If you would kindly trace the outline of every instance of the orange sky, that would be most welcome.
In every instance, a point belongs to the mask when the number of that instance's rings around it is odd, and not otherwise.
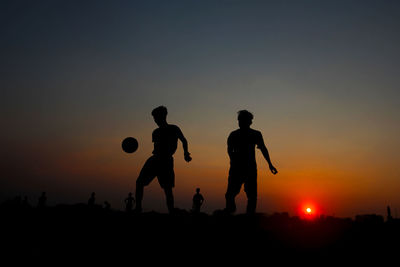
[[[257,150],[259,199],[258,211],[267,213],[288,211],[292,215],[297,214],[299,206],[308,203],[318,206],[318,213],[341,216],[353,216],[358,213],[384,213],[387,204],[397,207],[396,189],[398,172],[393,162],[388,161],[381,156],[389,152],[380,150],[380,140],[376,140],[368,134],[359,138],[337,136],[330,141],[325,131],[315,131],[308,136],[300,129],[295,134],[284,131],[282,126],[270,127],[268,123],[262,124],[261,115],[255,114],[254,128],[262,131],[272,159],[279,172],[275,177],[269,171],[261,153]],[[90,192],[96,191],[99,203],[108,199],[114,208],[123,208],[122,200],[129,191],[134,191],[136,178],[143,164],[152,151],[151,132],[156,127],[148,113],[143,115],[147,120],[142,128],[123,125],[108,131],[104,136],[81,136],[70,141],[64,140],[58,144],[51,140],[46,143],[29,146],[23,154],[18,154],[15,150],[8,153],[20,159],[19,165],[24,167],[10,176],[15,176],[9,186],[15,193],[28,194],[32,200],[43,190],[48,191],[50,202],[85,202]],[[177,207],[190,209],[192,196],[196,187],[200,187],[206,201],[203,207],[208,213],[223,207],[229,164],[226,148],[226,138],[229,133],[228,129],[215,129],[197,133],[176,119],[172,109],[170,116],[171,123],[176,121],[181,127],[189,142],[189,149],[194,160],[189,163],[184,162],[181,143],[175,155],[176,186],[175,193]],[[144,210],[166,211],[163,194],[156,180],[145,189]],[[135,136],[139,141],[139,150],[133,154],[126,154],[121,149],[121,140],[127,136]],[[246,200],[243,192],[237,197],[238,211],[244,212]],[[236,115],[233,111],[228,125],[233,130],[236,126]],[[362,137],[366,138],[369,142],[365,142]]]

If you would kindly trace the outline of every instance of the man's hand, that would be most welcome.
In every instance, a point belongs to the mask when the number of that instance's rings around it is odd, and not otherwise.
[[[184,158],[186,162],[189,162],[193,159],[190,157],[190,153],[189,152],[185,152],[184,154]]]
[[[277,174],[278,171],[276,169],[273,165],[270,165],[269,167],[271,171],[274,175]]]

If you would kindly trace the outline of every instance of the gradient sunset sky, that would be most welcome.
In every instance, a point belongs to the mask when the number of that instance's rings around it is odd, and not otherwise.
[[[253,127],[261,131],[278,174],[273,176],[261,154],[257,151],[259,200],[258,211],[267,213],[288,211],[292,216],[306,204],[314,205],[320,213],[338,216],[350,216],[367,213],[385,214],[387,204],[392,206],[393,216],[400,216],[400,14],[400,2],[386,0],[366,1],[242,1],[236,0],[218,1],[13,1],[0,1],[0,54],[1,120],[0,143],[1,147],[0,200],[26,194],[33,205],[42,191],[47,191],[49,204],[86,202],[92,191],[96,191],[98,204],[109,201],[114,209],[122,209],[124,199],[130,191],[134,192],[137,175],[152,150],[151,133],[156,127],[151,115],[152,109],[163,104],[169,109],[168,122],[179,125],[188,140],[193,159],[191,163],[184,162],[181,143],[175,155],[176,186],[174,190],[177,207],[189,209],[197,186],[205,197],[204,209],[207,213],[223,207],[229,164],[225,143],[229,133],[237,128],[236,111],[246,108],[255,115]],[[144,190],[144,210],[167,211],[163,193],[156,180]],[[131,135],[139,140],[139,150],[132,155],[121,151],[121,140]],[[246,198],[243,192],[237,197],[238,213],[244,211]]]

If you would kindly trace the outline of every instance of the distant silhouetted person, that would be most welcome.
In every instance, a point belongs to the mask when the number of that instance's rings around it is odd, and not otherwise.
[[[204,197],[200,194],[200,188],[198,188],[196,189],[196,193],[193,197],[193,212],[195,213],[199,213],[200,211],[200,209],[204,201]]]
[[[42,193],[38,200],[38,208],[45,208],[47,203],[46,203],[47,201],[46,192],[42,192]]]
[[[136,205],[135,212],[142,212],[142,203],[144,187],[150,184],[151,181],[156,177],[158,178],[158,182],[165,192],[167,205],[169,212],[172,213],[174,209],[173,189],[175,182],[174,168],[173,161],[173,156],[177,148],[178,139],[182,142],[184,153],[184,157],[185,161],[190,162],[191,160],[190,154],[188,151],[188,145],[187,141],[179,127],[175,125],[168,124],[166,119],[167,115],[167,108],[163,106],[159,106],[151,112],[155,122],[159,127],[152,132],[152,139],[154,146],[153,155],[147,160],[142,169],[136,182]]]
[[[129,212],[133,210],[133,206],[135,202],[135,200],[133,196],[132,198],[132,193],[129,193],[127,198],[125,199],[126,211]]]
[[[91,196],[88,201],[88,205],[92,207],[95,205],[95,192],[93,192],[92,191]]]
[[[387,206],[387,221],[391,221],[393,218],[391,214],[391,211],[390,206]]]
[[[111,208],[111,206],[109,202],[108,201],[104,201],[104,209],[106,210],[110,210]]]
[[[230,159],[230,166],[227,191],[225,196],[226,200],[226,205],[225,212],[232,213],[236,211],[235,197],[240,192],[242,184],[244,184],[244,189],[248,198],[247,209],[247,213],[251,214],[255,213],[257,200],[257,169],[255,153],[255,147],[261,150],[264,157],[269,164],[269,168],[274,175],[277,171],[271,162],[268,151],[264,143],[262,134],[258,131],[250,128],[254,116],[248,110],[242,110],[238,112],[238,117],[239,129],[234,131],[229,135],[227,143],[228,147],[228,152]]]

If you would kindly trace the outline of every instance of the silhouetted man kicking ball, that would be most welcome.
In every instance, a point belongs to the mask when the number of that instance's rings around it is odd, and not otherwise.
[[[182,142],[184,153],[184,157],[185,161],[190,162],[191,160],[190,154],[188,151],[188,144],[183,134],[178,126],[167,123],[167,107],[161,106],[154,109],[152,113],[155,122],[159,127],[152,132],[152,139],[154,146],[153,155],[147,160],[142,169],[136,182],[136,205],[135,212],[141,212],[144,187],[148,185],[156,176],[160,185],[164,190],[166,197],[167,206],[170,213],[174,212],[174,205],[173,190],[175,177],[174,173],[173,156],[177,148],[177,144],[178,138]]]
[[[228,152],[230,159],[230,166],[227,191],[225,196],[226,200],[226,205],[225,212],[232,213],[236,211],[235,197],[240,191],[242,184],[244,184],[244,188],[248,199],[247,208],[247,214],[254,214],[256,209],[257,197],[257,168],[255,154],[255,147],[261,150],[264,157],[268,163],[270,169],[273,174],[277,174],[277,171],[271,162],[268,151],[264,143],[261,132],[250,128],[254,116],[248,110],[242,110],[238,112],[238,118],[239,128],[231,133],[228,138]]]

